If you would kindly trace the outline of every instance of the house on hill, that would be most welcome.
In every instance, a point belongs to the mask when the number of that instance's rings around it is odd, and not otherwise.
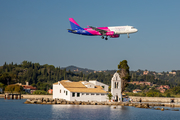
[[[30,85],[28,84],[30,83],[26,82],[26,85],[22,85],[21,83],[21,87],[22,86],[24,91],[28,93],[32,93],[31,94],[35,91],[38,89],[37,88]]]
[[[62,99],[64,99],[70,101],[107,101],[107,94],[106,87],[108,88],[109,86],[104,84],[97,81],[88,81],[90,82],[85,81],[73,82],[69,80],[61,80],[63,81],[59,81],[53,84],[53,99],[57,98]],[[104,88],[102,87],[103,85],[104,87]]]
[[[137,89],[133,90],[133,93],[137,93],[142,92],[140,89]]]
[[[152,86],[154,85],[150,82],[137,81],[132,81],[134,82],[129,82],[129,84],[132,84],[135,85],[133,84],[138,85],[145,85]]]
[[[170,89],[169,85],[162,85],[156,88],[156,89],[160,91],[162,93],[164,93],[166,90],[167,88],[167,90]]]
[[[53,94],[53,89],[49,89],[48,92],[49,94]]]
[[[22,85],[24,91],[28,93],[32,93],[31,94],[38,89],[35,88],[37,87],[35,87],[28,85]]]

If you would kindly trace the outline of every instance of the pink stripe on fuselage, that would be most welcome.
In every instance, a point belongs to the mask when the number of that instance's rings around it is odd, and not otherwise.
[[[97,31],[92,29],[93,28],[84,28],[84,30],[85,30],[92,34],[93,35],[101,35],[101,33]],[[111,30],[107,27],[97,27],[98,29],[107,30],[105,31],[109,31]]]
[[[77,22],[72,18],[69,18],[69,21],[79,26]]]

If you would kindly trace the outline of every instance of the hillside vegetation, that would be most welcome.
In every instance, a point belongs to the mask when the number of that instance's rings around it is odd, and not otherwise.
[[[52,65],[44,64],[46,65],[41,65],[38,63],[33,63],[28,61],[24,61],[20,64],[13,64],[13,62],[9,64],[5,62],[3,66],[0,66],[0,87],[5,86],[10,84],[19,83],[25,84],[26,80],[31,85],[35,87],[39,90],[43,90],[47,91],[48,89],[52,88],[52,84],[58,81],[67,79],[73,81],[93,80],[97,80],[106,84],[110,85],[111,83],[111,79],[116,70],[110,70],[98,71],[90,70],[86,68],[85,69],[76,67],[74,66],[67,67],[68,69],[67,71],[66,68],[61,69],[60,67],[55,67]],[[179,86],[180,80],[180,72],[179,70],[175,71],[176,73],[175,75],[171,74],[168,73],[170,72],[166,72],[158,73],[153,71],[149,71],[148,75],[143,75],[144,70],[139,70],[135,71],[129,71],[128,82],[137,81],[141,81],[152,82],[153,84],[160,85],[168,85],[172,88],[176,86]],[[126,90],[132,92],[132,90],[138,88],[143,90],[147,90],[150,88],[147,86],[131,85],[127,85]]]

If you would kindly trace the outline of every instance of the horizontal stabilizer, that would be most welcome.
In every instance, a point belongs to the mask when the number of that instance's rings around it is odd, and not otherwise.
[[[76,32],[76,30],[68,29],[66,29],[72,32]]]

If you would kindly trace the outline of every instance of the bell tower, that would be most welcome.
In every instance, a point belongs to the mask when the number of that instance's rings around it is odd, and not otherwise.
[[[118,102],[122,101],[122,97],[121,90],[122,92],[121,85],[121,79],[119,73],[116,72],[113,76],[111,80],[111,94],[113,95],[113,99],[117,102]]]

